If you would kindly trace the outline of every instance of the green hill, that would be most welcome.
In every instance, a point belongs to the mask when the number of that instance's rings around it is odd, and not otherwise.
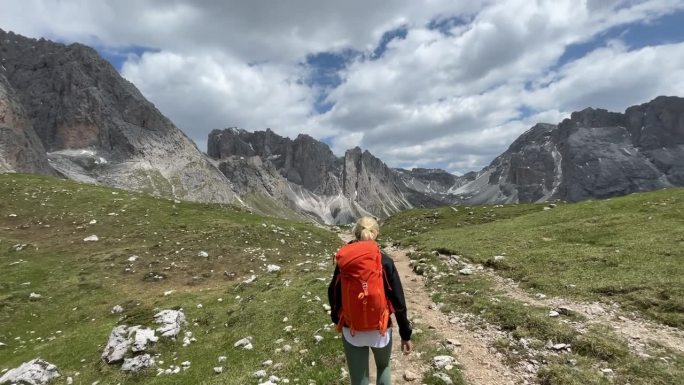
[[[457,316],[462,315],[476,324],[480,322],[494,325],[507,334],[496,346],[515,365],[527,365],[531,362],[545,362],[535,374],[541,384],[671,384],[684,382],[684,357],[679,344],[684,326],[684,188],[641,193],[619,198],[570,204],[531,204],[464,207],[460,206],[405,211],[387,220],[382,227],[384,241],[416,249],[412,257],[415,270],[424,276],[443,312]],[[624,325],[640,325],[653,323],[643,330],[659,329],[673,337],[668,346],[637,336],[625,337]],[[566,309],[554,308],[553,303],[572,303],[582,306],[598,303],[609,309],[603,316],[591,317]],[[549,353],[549,343],[570,345],[568,354]],[[600,371],[607,368],[612,369],[609,375]]]
[[[259,370],[305,384],[311,379],[322,385],[337,383],[344,362],[336,342],[337,333],[329,328],[325,292],[331,273],[331,256],[340,243],[335,234],[310,224],[254,215],[236,207],[191,203],[38,176],[0,174],[0,343],[0,370],[14,367],[38,356],[58,366],[62,384],[68,376],[76,383],[215,384],[258,383],[253,373]],[[153,315],[161,309],[183,309],[188,321],[177,340],[162,339],[150,348],[161,370],[189,361],[189,368],[173,375],[156,375],[156,368],[139,375],[122,375],[118,365],[105,365],[99,357],[113,327],[118,324],[154,326]],[[234,342],[251,335],[254,350],[235,349]],[[196,340],[185,347],[182,340],[188,330]],[[268,263],[282,267],[278,272],[266,273]],[[122,305],[124,312],[112,315],[113,306]],[[252,284],[242,282],[252,275],[258,276]],[[215,374],[212,368],[223,365],[223,373]],[[99,241],[84,242],[90,235],[96,235]],[[262,366],[263,361],[271,359],[274,366]],[[316,343],[314,335],[323,336],[323,343]],[[291,345],[292,352],[283,351],[283,345]],[[218,363],[218,356],[227,356],[226,362]],[[283,330],[288,324],[294,327],[290,333]],[[42,296],[31,300],[31,292]]]

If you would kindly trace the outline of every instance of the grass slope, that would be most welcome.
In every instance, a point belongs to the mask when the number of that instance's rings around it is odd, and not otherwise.
[[[597,201],[587,201],[575,204],[561,204],[550,210],[544,210],[545,205],[531,204],[524,205],[490,206],[410,210],[392,217],[383,227],[384,235],[400,243],[416,245],[425,250],[439,250],[464,256],[477,263],[489,264],[505,275],[521,282],[523,286],[549,294],[566,296],[588,300],[617,301],[627,308],[637,310],[661,323],[684,328],[684,189],[667,189],[654,192],[635,194],[626,197]],[[491,259],[496,255],[505,255],[505,260],[496,263]]]
[[[515,279],[532,294],[541,293],[584,300],[614,301],[652,319],[681,329],[684,325],[684,189],[669,189],[607,200],[558,205],[553,208],[539,204],[469,207],[451,207],[410,210],[390,218],[382,227],[384,239],[418,249],[411,257],[415,270],[425,275],[429,286],[435,289],[433,299],[446,313],[472,320],[475,325],[480,321],[497,326],[504,334],[494,345],[513,365],[525,368],[529,362],[543,363],[536,374],[536,382],[551,385],[622,384],[665,385],[682,383],[684,376],[684,356],[659,346],[649,346],[650,357],[638,357],[631,352],[625,340],[610,329],[594,326],[582,331],[570,326],[583,320],[579,314],[564,314],[557,318],[548,317],[549,309],[527,305],[500,292],[491,278],[484,274],[460,275],[444,255],[438,256],[433,251],[448,255],[457,255],[496,270],[498,274]],[[546,353],[546,342],[571,344],[573,352],[564,354]],[[613,368],[614,374],[606,376],[599,370]],[[498,254],[506,257],[494,259]]]
[[[56,364],[63,376],[56,383],[64,383],[70,375],[76,384],[144,383],[149,384],[254,384],[261,382],[251,375],[258,369],[299,383],[340,384],[340,369],[344,364],[336,332],[325,328],[330,322],[323,305],[331,270],[330,257],[341,241],[332,233],[310,224],[257,216],[234,207],[183,202],[37,176],[0,174],[0,343],[0,370],[14,367],[37,356]],[[181,333],[190,330],[197,341],[183,348],[181,340],[161,340],[151,348],[161,369],[190,360],[190,368],[175,375],[157,375],[154,369],[139,375],[123,375],[116,365],[105,365],[99,356],[113,326],[120,324],[154,326],[152,316],[158,309],[183,308],[188,320]],[[237,350],[232,344],[245,336],[253,336],[254,350]],[[266,273],[266,263],[282,266],[280,273]],[[279,369],[261,366],[268,359],[283,366]],[[240,283],[253,273],[259,278],[252,284]],[[109,312],[117,304],[126,310],[119,315]],[[83,242],[84,237],[98,235],[98,242]],[[224,366],[223,374],[214,375],[213,366]],[[28,299],[31,292],[43,295],[38,301]],[[314,334],[325,337],[322,343],[315,343]],[[225,364],[217,363],[218,356],[228,356]],[[290,344],[292,352],[276,350]],[[283,330],[288,324],[295,327],[290,333]],[[203,250],[209,257],[197,256]]]

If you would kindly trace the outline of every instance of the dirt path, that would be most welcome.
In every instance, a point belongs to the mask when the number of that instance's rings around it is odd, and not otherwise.
[[[433,340],[426,343],[432,345],[446,344],[450,340],[460,346],[453,346],[453,355],[460,364],[468,383],[472,385],[511,385],[523,383],[522,375],[516,372],[501,362],[499,356],[490,348],[487,336],[477,332],[468,330],[461,325],[450,323],[448,317],[435,306],[424,283],[423,277],[415,274],[409,265],[409,260],[406,250],[395,248],[384,249],[392,257],[399,272],[406,295],[409,317],[414,323],[414,329],[429,330],[437,337]],[[420,351],[415,350],[409,355],[402,354],[400,348],[400,338],[394,338],[392,354],[393,384],[414,384],[419,383],[423,373],[429,370]],[[405,381],[404,374],[407,370],[418,376],[415,381]],[[375,375],[374,364],[371,356],[371,384],[375,384]],[[341,234],[340,238],[347,242],[350,238],[349,234]],[[396,330],[394,336],[399,337]]]
[[[550,311],[566,308],[580,314],[585,317],[587,321],[576,324],[577,328],[585,328],[590,325],[602,325],[610,327],[625,338],[634,352],[639,355],[645,353],[647,343],[654,342],[676,351],[684,353],[684,333],[680,330],[650,321],[633,314],[624,313],[617,304],[608,305],[596,302],[592,303],[577,302],[562,298],[552,297],[535,296],[520,288],[517,283],[499,276],[489,270],[486,274],[496,283],[496,289],[508,297],[533,306],[548,307]]]

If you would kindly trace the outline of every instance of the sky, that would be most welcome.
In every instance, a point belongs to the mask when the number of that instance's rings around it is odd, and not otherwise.
[[[204,151],[209,131],[233,126],[251,131],[269,129],[292,138],[303,132],[327,143],[338,156],[356,145],[368,150],[391,166],[440,168],[459,174],[483,168],[507,148],[513,140],[537,122],[558,123],[573,111],[591,107],[619,111],[662,95],[684,96],[684,0],[385,0],[381,1],[259,0],[122,0],[100,1],[78,0],[3,0],[0,28],[32,37],[42,37],[66,43],[79,42],[93,46]]]

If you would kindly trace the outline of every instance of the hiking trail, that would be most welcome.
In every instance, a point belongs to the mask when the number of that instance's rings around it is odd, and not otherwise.
[[[456,346],[452,345],[453,350],[451,354],[457,361],[469,385],[513,385],[523,383],[522,374],[516,372],[502,362],[501,357],[490,345],[492,337],[482,332],[467,330],[463,325],[450,323],[449,318],[436,307],[424,283],[424,278],[416,274],[409,265],[410,260],[405,249],[394,247],[384,249],[394,261],[401,278],[406,298],[409,318],[413,322],[414,336],[418,329],[431,333],[432,337],[424,343],[431,346],[447,345],[447,339],[456,342]],[[428,354],[417,350],[414,343],[414,350],[408,355],[402,354],[397,330],[393,336],[392,359],[392,378],[394,384],[421,384],[420,377],[431,368],[423,355]],[[371,353],[370,357],[371,384],[375,383],[375,366]],[[415,374],[417,378],[412,381],[405,380],[404,373],[408,371]],[[345,243],[352,239],[351,234],[341,232],[340,237]],[[428,362],[433,357],[428,357]]]

